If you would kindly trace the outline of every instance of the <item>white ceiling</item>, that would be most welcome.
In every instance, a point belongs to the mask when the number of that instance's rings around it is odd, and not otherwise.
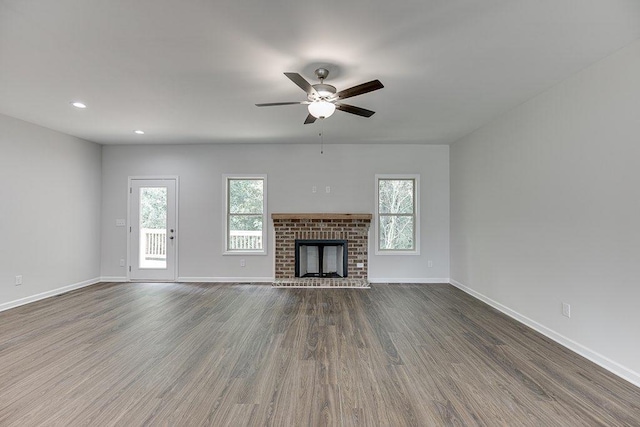
[[[325,143],[395,142],[414,143],[451,143],[510,109],[640,37],[640,0],[623,0],[324,0],[0,0],[0,113],[103,144],[150,143],[203,143],[254,142],[317,143],[319,130],[324,127]],[[307,113],[304,105],[257,108],[255,103],[305,100],[305,93],[282,74],[286,71],[298,72],[313,83],[313,70],[320,64],[330,65],[329,82],[339,90],[378,78],[386,88],[350,99],[347,103],[377,111],[368,119],[338,111],[331,117],[311,125],[302,125]],[[90,107],[79,111],[68,103],[80,99]],[[144,129],[145,136],[133,135],[133,129]]]

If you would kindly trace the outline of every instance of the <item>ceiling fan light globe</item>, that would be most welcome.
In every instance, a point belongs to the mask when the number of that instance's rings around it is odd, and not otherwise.
[[[311,115],[317,118],[328,118],[334,113],[336,108],[334,104],[329,102],[323,101],[316,101],[308,104],[308,110]]]

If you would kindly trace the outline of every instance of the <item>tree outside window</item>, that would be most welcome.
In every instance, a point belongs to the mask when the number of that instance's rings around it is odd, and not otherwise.
[[[167,189],[163,187],[144,187],[140,189],[140,228],[149,229],[165,229],[167,220]]]
[[[377,248],[379,253],[417,252],[417,177],[401,176],[386,177],[380,176],[377,180],[377,189],[378,203],[377,207],[378,221],[377,228],[378,232],[377,241]]]

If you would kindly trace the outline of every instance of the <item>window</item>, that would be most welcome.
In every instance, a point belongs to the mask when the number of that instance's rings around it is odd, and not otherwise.
[[[225,254],[231,254],[235,253],[246,254],[251,253],[266,254],[266,176],[248,176],[225,176],[226,190],[226,215],[225,228],[226,232],[225,247]]]
[[[376,187],[377,201],[376,212],[377,216],[376,231],[376,254],[419,254],[419,218],[418,213],[419,175],[376,175]]]

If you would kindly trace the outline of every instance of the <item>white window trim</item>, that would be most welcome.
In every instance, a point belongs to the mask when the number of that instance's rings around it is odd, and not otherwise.
[[[268,248],[267,233],[268,226],[267,217],[267,174],[223,174],[223,193],[224,197],[223,208],[223,230],[224,234],[222,255],[241,255],[245,256],[258,255],[267,255],[267,246]],[[238,180],[247,179],[256,179],[258,178],[263,180],[263,215],[262,246],[262,250],[228,250],[228,244],[229,232],[228,228],[229,224],[229,187],[228,182],[232,179]]]
[[[421,239],[420,228],[420,174],[375,174],[375,225],[374,229],[375,235],[375,255],[389,256],[406,255],[420,255],[420,243]],[[380,249],[379,234],[380,215],[379,214],[379,181],[382,179],[413,179],[415,184],[414,192],[415,192],[414,202],[415,216],[414,230],[415,236],[415,248],[411,250],[386,250]]]

